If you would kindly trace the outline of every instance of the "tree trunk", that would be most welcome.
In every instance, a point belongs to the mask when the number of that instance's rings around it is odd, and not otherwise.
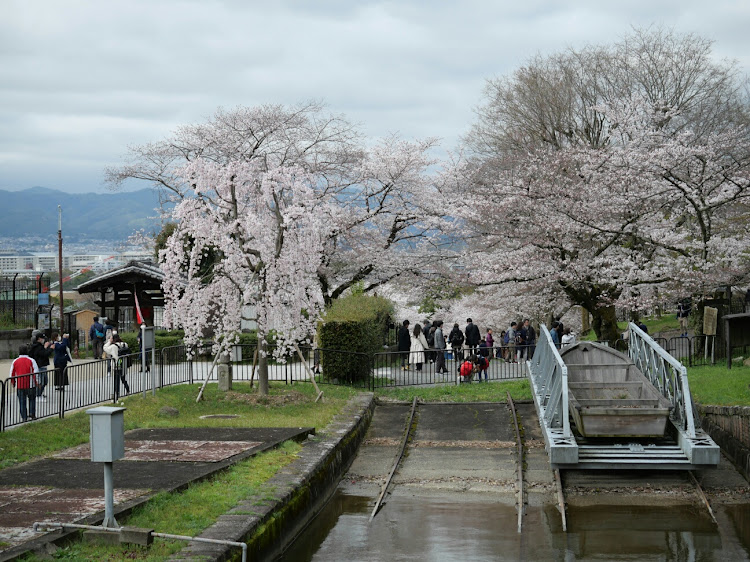
[[[267,350],[265,335],[259,331],[257,335],[260,352],[259,351],[258,374],[258,386],[260,395],[269,395],[268,365]]]
[[[584,307],[580,307],[581,311],[582,327],[581,331],[582,335],[583,335],[589,332],[591,328],[589,311]]]
[[[592,326],[597,336],[598,340],[613,342],[620,338],[620,332],[617,323],[615,306],[610,305],[608,306],[595,307],[593,310],[589,310],[592,316],[593,320]]]

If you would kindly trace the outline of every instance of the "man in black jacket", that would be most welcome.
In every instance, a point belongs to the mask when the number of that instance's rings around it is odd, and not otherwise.
[[[36,386],[36,395],[39,400],[44,400],[43,395],[44,390],[48,382],[48,375],[47,371],[49,364],[49,360],[54,351],[52,346],[52,342],[47,341],[43,333],[40,332],[35,335],[35,340],[32,344],[29,350],[29,356],[36,361],[39,369],[39,379],[40,383]]]
[[[408,355],[411,345],[411,339],[409,329],[410,320],[404,320],[402,325],[399,329],[398,334],[398,350],[401,357],[401,364],[403,370],[408,370]]]
[[[477,347],[479,344],[481,337],[479,329],[476,325],[472,323],[472,319],[468,317],[467,321],[467,325],[464,331],[466,338],[466,344],[469,348],[469,353],[474,354],[477,352]]]

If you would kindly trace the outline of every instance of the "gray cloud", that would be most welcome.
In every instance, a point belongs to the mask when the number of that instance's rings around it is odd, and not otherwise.
[[[129,145],[161,139],[180,124],[203,120],[217,108],[266,103],[294,103],[312,98],[325,100],[333,111],[345,113],[372,137],[398,131],[407,138],[441,136],[444,147],[452,148],[469,126],[486,78],[510,73],[533,54],[608,42],[627,34],[632,26],[665,25],[682,32],[695,32],[714,40],[716,57],[737,59],[746,72],[750,65],[746,28],[750,22],[750,3],[724,0],[636,1],[625,2],[530,0],[523,2],[422,2],[278,1],[160,0],[109,1],[5,0],[0,33],[0,190],[40,185],[72,191],[100,191],[103,167],[118,163]]]

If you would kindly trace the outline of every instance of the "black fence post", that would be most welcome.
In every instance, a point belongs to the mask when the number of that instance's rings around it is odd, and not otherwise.
[[[6,393],[6,381],[0,381],[0,391],[2,391],[2,395],[0,397],[0,431],[5,431],[5,415]]]

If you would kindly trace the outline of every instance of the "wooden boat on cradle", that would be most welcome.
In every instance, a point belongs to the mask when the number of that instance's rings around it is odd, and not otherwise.
[[[585,437],[660,437],[664,435],[672,406],[626,355],[602,344],[590,342],[581,342],[561,349],[561,356],[568,369],[569,408],[579,432]]]

